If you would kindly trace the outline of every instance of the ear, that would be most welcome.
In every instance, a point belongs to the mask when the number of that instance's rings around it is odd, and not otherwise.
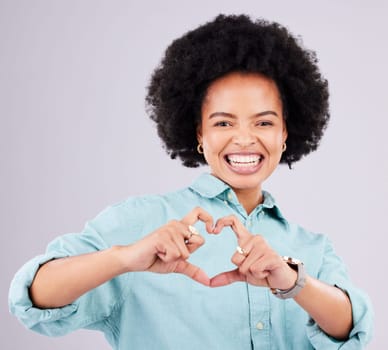
[[[202,144],[202,131],[201,124],[199,124],[196,129],[196,134],[197,140],[199,144]]]
[[[285,124],[283,128],[282,137],[283,143],[286,142],[288,136],[288,132],[286,127]]]

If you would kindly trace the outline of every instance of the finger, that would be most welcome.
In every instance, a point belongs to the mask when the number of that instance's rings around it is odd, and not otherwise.
[[[181,257],[181,253],[178,247],[171,237],[168,237],[168,238],[162,241],[157,243],[156,248],[157,252],[156,253],[159,258],[164,262],[170,262],[175,261]]]
[[[257,286],[266,287],[270,287],[268,280],[269,272],[265,272],[265,270],[262,274],[262,278],[257,278],[259,277],[255,275],[250,273],[247,276],[246,274],[246,279],[247,283]]]
[[[179,262],[175,271],[176,273],[180,273],[185,275],[194,280],[206,286],[210,286],[210,280],[206,273],[201,269],[199,267],[192,264],[184,260],[183,260]]]
[[[235,282],[246,281],[246,277],[240,273],[238,269],[237,269],[229,271],[225,272],[224,272],[217,275],[210,279],[210,287],[218,287],[228,285]]]
[[[202,236],[192,235],[188,241],[186,245],[190,253],[192,253],[195,251],[205,243],[205,241],[203,237]]]
[[[277,255],[270,252],[263,253],[255,247],[249,257],[243,262],[239,268],[240,272],[247,277],[247,282],[253,284],[263,286],[267,286],[268,282],[267,278],[269,278],[274,268],[276,268],[278,259]]]
[[[186,245],[188,243],[191,237],[191,236],[195,235],[193,236],[200,236],[200,234],[194,226],[190,225],[188,226],[189,234],[189,235],[185,241]]]
[[[196,234],[199,235],[199,234],[192,226],[184,224],[180,221],[174,221],[173,223],[174,229],[173,233],[177,233],[177,235],[185,240],[188,240],[193,234],[193,232]],[[195,230],[195,233],[193,230],[193,229]]]
[[[173,224],[176,235],[176,243],[180,242],[179,245],[181,248],[183,243],[191,254],[193,252],[197,249],[204,244],[205,240],[193,226],[185,224],[179,221],[174,221]]]
[[[255,267],[257,271],[258,273],[261,265],[262,267],[261,271],[267,270],[266,269],[265,261],[262,259],[264,255],[260,250],[253,248],[251,252],[246,257],[239,266],[239,269],[242,274],[247,274],[250,270],[251,272],[251,268],[255,263]]]
[[[181,235],[173,235],[172,238],[181,255],[182,258],[186,260],[187,259],[189,258],[190,254],[188,247],[185,243],[186,239]]]
[[[192,211],[187,214],[184,218],[182,218],[181,222],[187,225],[194,225],[196,222],[201,221],[205,223],[206,229],[208,233],[212,232],[213,226],[213,219],[211,215],[206,211],[200,207],[195,207]]]
[[[263,237],[259,235],[254,235],[250,234],[249,238],[242,241],[244,242],[238,242],[241,244],[236,247],[236,252],[232,258],[232,262],[236,261],[236,265],[240,266],[243,260],[245,264],[246,263],[251,263],[258,258],[262,257],[268,249],[268,245]],[[243,256],[249,259],[242,259],[241,256]]]
[[[249,270],[246,274],[247,278],[247,281],[254,281],[255,286],[256,285],[267,286],[268,283],[267,278],[270,274],[271,273],[267,270],[263,269],[261,264],[259,263],[255,263],[250,266]]]
[[[231,259],[232,263],[237,266],[239,266],[243,263],[246,258],[246,256],[245,249],[241,251],[239,250],[242,249],[240,246],[237,246],[236,251],[233,255]]]
[[[241,240],[245,240],[250,237],[251,237],[251,233],[247,230],[237,217],[233,215],[231,215],[218,219],[220,220],[217,220],[216,224],[213,230],[213,233],[217,234],[221,232],[221,230],[225,227],[231,227],[234,232],[236,235],[239,241]]]

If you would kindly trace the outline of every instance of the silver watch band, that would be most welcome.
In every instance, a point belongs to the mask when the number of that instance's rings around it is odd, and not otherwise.
[[[289,289],[285,290],[275,288],[271,288],[272,293],[278,298],[283,299],[294,298],[306,284],[306,274],[304,265],[300,260],[294,259],[290,257],[284,256],[283,259],[289,266],[297,272],[297,279],[294,286]]]

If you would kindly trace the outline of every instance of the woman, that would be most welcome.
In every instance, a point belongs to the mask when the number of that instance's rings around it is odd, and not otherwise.
[[[285,219],[271,195],[262,189],[263,183],[280,163],[291,164],[316,149],[329,119],[327,82],[321,76],[313,53],[303,48],[285,28],[262,20],[254,22],[245,16],[222,16],[186,34],[172,43],[152,78],[147,97],[150,115],[157,125],[159,134],[172,158],[179,157],[185,166],[193,167],[208,163],[211,173],[203,175],[187,188],[166,195],[135,197],[108,208],[86,225],[83,233],[61,236],[49,245],[45,254],[30,261],[15,276],[10,289],[10,310],[31,329],[49,335],[60,335],[79,328],[102,330],[114,349],[340,349],[361,349],[369,341],[371,330],[371,313],[368,298],[351,284],[343,265],[325,236],[311,233]]]

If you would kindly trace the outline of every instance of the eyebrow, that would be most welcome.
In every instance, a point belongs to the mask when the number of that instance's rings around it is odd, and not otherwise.
[[[210,113],[209,119],[216,117],[222,117],[237,118],[237,116],[231,113],[223,112],[215,112],[211,114]],[[278,117],[278,115],[275,111],[269,110],[267,111],[260,112],[258,113],[253,115],[252,117],[259,117],[269,115],[273,115],[277,117]]]

